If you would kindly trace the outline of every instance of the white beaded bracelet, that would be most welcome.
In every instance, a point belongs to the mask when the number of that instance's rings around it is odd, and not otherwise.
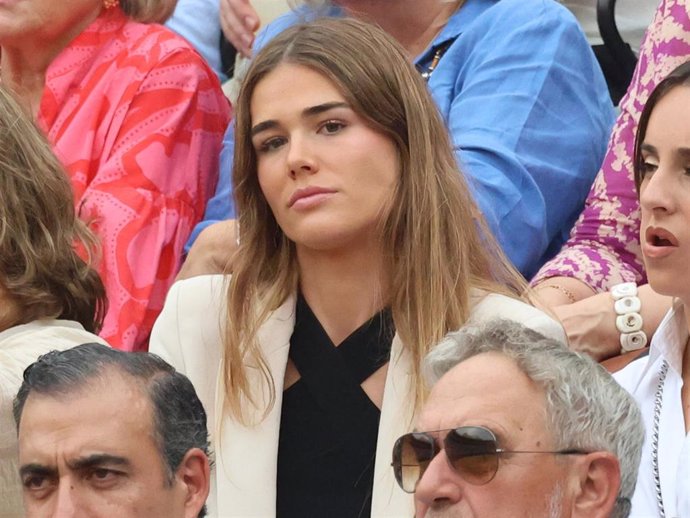
[[[643,348],[647,343],[647,337],[643,330],[643,320],[640,313],[641,306],[641,302],[637,295],[637,287],[635,283],[629,282],[613,286],[610,292],[614,300],[614,309],[617,315],[616,320],[616,326],[620,334],[621,353],[625,353]]]

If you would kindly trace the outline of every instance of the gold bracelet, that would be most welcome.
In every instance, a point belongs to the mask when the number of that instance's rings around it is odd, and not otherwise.
[[[564,287],[557,284],[548,284],[538,288],[538,291],[545,288],[552,288],[557,290],[563,293],[568,299],[572,303],[576,303],[576,298],[574,294],[569,290]]]

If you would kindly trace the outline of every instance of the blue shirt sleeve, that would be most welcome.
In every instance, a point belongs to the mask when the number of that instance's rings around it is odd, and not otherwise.
[[[431,77],[429,86],[451,133],[459,162],[479,206],[505,253],[527,278],[551,255],[559,249],[579,213],[603,157],[614,114],[604,79],[591,49],[572,15],[560,5],[542,0],[502,0],[472,19],[445,54]]]
[[[232,169],[234,149],[234,123],[231,123],[226,131],[220,156],[219,173],[218,181],[215,192],[207,205],[203,219],[194,228],[185,246],[185,253],[188,253],[191,247],[198,236],[205,228],[216,222],[236,218],[232,185]],[[299,11],[286,13],[267,26],[258,34],[254,44],[254,52],[258,52],[269,41],[284,30],[305,18],[305,14]]]

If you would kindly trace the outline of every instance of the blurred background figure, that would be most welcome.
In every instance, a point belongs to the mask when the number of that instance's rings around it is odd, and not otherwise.
[[[101,333],[113,346],[128,350],[146,348],[151,327],[180,265],[183,244],[206,208],[206,200],[215,187],[221,138],[231,114],[216,76],[199,55],[180,37],[153,22],[163,22],[174,9],[175,0],[27,0],[0,3],[0,80],[4,86],[15,93],[47,135],[58,157],[66,167],[73,188],[79,216],[89,222],[100,241],[102,261],[98,268],[104,282],[110,303]]]
[[[66,349],[87,341],[102,341],[95,335],[100,329],[106,307],[105,290],[99,276],[75,250],[75,244],[87,258],[96,257],[95,238],[75,215],[73,196],[67,175],[40,131],[4,88],[0,87],[0,504],[0,518],[23,518],[17,459],[17,430],[12,424],[12,401],[21,383],[24,369],[47,351]]]

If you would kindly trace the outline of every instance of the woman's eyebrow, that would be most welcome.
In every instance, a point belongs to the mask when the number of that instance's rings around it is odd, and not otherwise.
[[[302,110],[302,117],[307,118],[338,108],[351,108],[348,103],[340,101],[336,101],[332,102],[328,102],[308,107]],[[258,123],[251,128],[250,136],[253,137],[259,133],[277,127],[278,123],[275,119],[268,119]]]
[[[330,102],[324,103],[306,108],[303,110],[302,115],[304,117],[309,117],[337,108],[350,108],[349,103],[344,102],[335,101],[337,102]]]

